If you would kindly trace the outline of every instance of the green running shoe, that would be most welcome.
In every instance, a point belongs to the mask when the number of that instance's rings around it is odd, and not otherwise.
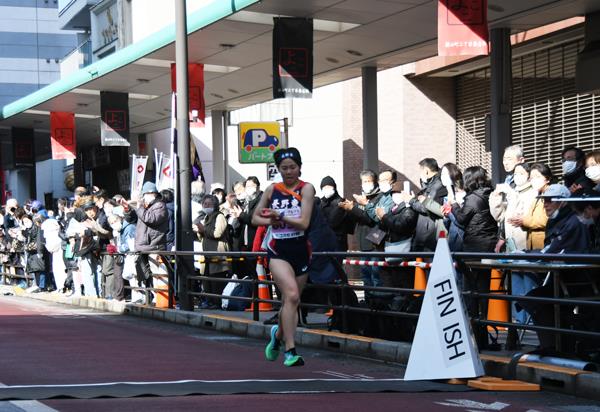
[[[302,366],[304,365],[304,361],[302,357],[295,352],[295,350],[289,350],[284,353],[284,365],[288,367],[298,366]]]
[[[278,357],[280,352],[279,348],[281,343],[277,340],[276,336],[278,329],[278,325],[273,325],[270,332],[270,340],[265,349],[265,356],[267,360],[271,361],[275,361]]]

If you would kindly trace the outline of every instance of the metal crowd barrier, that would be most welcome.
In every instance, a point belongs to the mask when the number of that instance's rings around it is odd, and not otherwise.
[[[526,272],[552,272],[553,297],[538,297],[513,295],[509,293],[500,294],[489,290],[462,290],[464,299],[474,299],[479,307],[482,301],[496,300],[512,302],[532,302],[554,306],[554,322],[553,326],[512,323],[511,305],[508,306],[507,321],[487,320],[487,313],[480,312],[471,317],[472,324],[483,327],[508,328],[506,348],[511,350],[519,346],[517,330],[556,333],[556,349],[561,350],[561,339],[563,335],[597,339],[600,343],[600,331],[561,327],[561,307],[588,307],[595,309],[600,306],[600,294],[583,298],[561,297],[561,275],[564,271],[575,270],[588,270],[592,276],[600,276],[600,255],[578,254],[546,254],[538,253],[514,254],[465,253],[452,253],[458,271],[474,269],[484,270],[501,269],[509,276],[511,271]],[[313,256],[323,256],[329,258],[339,269],[341,282],[334,284],[308,284],[307,288],[330,290],[339,292],[340,300],[339,304],[331,304],[301,303],[301,308],[339,311],[342,318],[342,332],[348,332],[348,314],[352,312],[380,316],[403,318],[416,318],[419,314],[350,306],[343,289],[399,295],[423,294],[423,289],[350,285],[340,262],[351,265],[360,263],[395,268],[417,267],[423,269],[430,269],[431,262],[418,262],[416,258],[433,259],[433,253],[415,252],[400,254],[388,254],[381,252],[315,252]],[[260,298],[258,293],[259,285],[274,286],[274,281],[259,280],[256,276],[250,279],[236,279],[236,283],[252,283],[252,297],[243,297],[215,294],[190,290],[190,281],[206,281],[228,283],[232,279],[189,274],[189,269],[187,274],[179,274],[177,280],[184,282],[184,298],[177,296],[177,300],[183,309],[185,300],[204,297],[221,298],[251,302],[253,310],[253,320],[260,320],[259,303],[280,304],[279,300]],[[242,252],[157,252],[156,254],[166,257],[170,256],[173,263],[189,257],[201,255],[204,259],[233,261],[239,259],[254,259],[265,256],[265,253]],[[384,257],[401,258],[401,262],[393,264],[385,262]],[[382,259],[380,263],[366,263],[374,258]],[[169,294],[169,307],[172,307],[173,295]],[[186,310],[194,310],[194,304],[188,304]],[[170,284],[169,291],[175,294],[175,288]],[[173,272],[172,282],[176,279]]]
[[[25,252],[21,251],[1,251],[0,255],[9,256],[13,257],[13,261],[15,255],[20,257],[17,259],[19,263],[7,262],[4,263],[0,262],[0,285],[10,285],[12,281],[19,280],[25,280],[25,281],[29,287],[34,278],[33,274],[29,274],[25,271],[25,267],[20,263]]]

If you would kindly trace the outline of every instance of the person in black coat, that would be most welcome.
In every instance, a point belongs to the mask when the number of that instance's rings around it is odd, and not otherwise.
[[[348,250],[348,243],[347,236],[354,233],[354,227],[355,223],[347,211],[339,207],[339,203],[343,200],[337,191],[337,187],[336,183],[332,177],[327,176],[322,179],[320,187],[322,195],[320,203],[321,210],[324,217],[328,224],[335,233],[337,240],[338,250],[343,251]]]
[[[490,212],[489,205],[489,197],[493,187],[487,177],[487,172],[481,166],[476,166],[465,169],[464,178],[465,189],[467,193],[462,207],[453,199],[448,200],[451,203],[452,211],[457,221],[465,230],[463,244],[463,251],[468,252],[493,252],[497,239],[497,224]]]
[[[544,198],[544,209],[548,217],[545,236],[543,253],[588,253],[590,249],[590,233],[586,226],[582,223],[573,209],[565,202],[551,200],[554,198],[567,198],[571,196],[568,188],[559,184],[555,184],[549,186],[546,190],[540,197]]]
[[[577,215],[581,223],[587,227],[590,241],[589,248],[589,253],[600,254],[600,201],[593,200],[585,201],[581,199],[576,199],[578,200],[569,203]],[[589,195],[596,198],[594,191]]]
[[[175,215],[174,194],[171,189],[165,189],[160,192],[162,198],[165,203],[167,209],[169,222],[169,228],[167,233],[166,246],[166,250],[169,251],[173,250],[175,238]]]
[[[45,242],[41,228],[42,223],[45,219],[42,214],[36,213],[30,220],[28,216],[26,219],[31,222],[31,226],[27,234],[27,244],[32,246],[28,253],[27,266],[27,271],[33,273],[37,288],[31,291],[34,293],[51,290],[51,282],[49,270],[49,257],[47,251],[44,246]]]
[[[585,153],[580,149],[576,147],[568,147],[563,150],[562,155],[562,160],[563,182],[573,195],[581,195],[588,192],[593,189],[595,185],[585,174]]]
[[[420,171],[420,178],[422,190],[415,194],[402,192],[402,200],[410,205],[410,207],[419,214],[416,232],[413,242],[413,250],[418,251],[435,251],[437,240],[440,231],[445,231],[445,227],[443,221],[443,217],[439,216],[439,212],[434,213],[424,204],[439,205],[444,205],[444,199],[449,194],[446,188],[442,183],[440,177],[440,170],[437,161],[432,158],[426,158],[419,161]]]
[[[251,251],[253,246],[254,241],[258,227],[252,224],[252,217],[257,206],[258,205],[263,193],[260,189],[260,183],[257,177],[251,176],[245,180],[245,193],[246,197],[243,209],[238,218],[239,223],[242,225],[243,231],[241,234],[241,249],[244,251]],[[256,258],[247,258],[244,265],[242,277],[247,275],[252,276],[256,276]]]
[[[391,243],[402,241],[410,242],[415,234],[418,218],[418,214],[410,206],[402,200],[402,186],[400,182],[396,182],[392,185],[391,194],[394,205],[391,210],[386,214],[383,208],[377,208],[376,213],[380,220],[380,227],[387,232],[386,241]],[[381,268],[380,273],[383,284],[386,287],[412,288],[414,285],[414,268],[391,268]]]
[[[474,166],[466,169],[463,176],[466,194],[462,208],[453,198],[449,199],[453,213],[458,223],[464,228],[463,251],[468,252],[493,252],[497,242],[498,226],[490,212],[489,205],[489,197],[493,187],[487,176],[486,170],[480,166]],[[482,293],[488,293],[490,284],[490,272],[486,270],[466,270],[464,274],[464,290],[470,290]],[[482,299],[478,302],[473,299],[469,299],[465,302],[471,315],[478,315],[486,319],[488,303],[486,299]],[[487,327],[479,325],[474,330],[480,349],[487,347]]]
[[[540,197],[544,198],[544,209],[549,219],[546,228],[543,253],[588,253],[591,247],[590,232],[583,219],[577,215],[565,201],[553,201],[552,199],[568,198],[572,195],[566,186],[559,184],[554,184],[549,186]],[[561,270],[562,286],[559,291],[567,290],[570,298],[589,295],[589,279],[585,270]],[[539,326],[554,326],[554,309],[551,305],[543,304],[533,301],[524,301],[517,304],[531,314],[534,325]],[[547,350],[555,350],[555,336],[554,332],[537,331],[540,347]],[[580,329],[581,325],[568,324],[573,321],[573,306],[561,305],[562,328],[575,328]],[[545,285],[532,290],[526,295],[532,297],[554,297],[553,281],[549,280]],[[564,353],[574,353],[576,340],[571,336],[563,336],[563,345],[562,349]],[[597,316],[595,312],[588,312],[587,307],[579,308],[577,315],[581,321]]]

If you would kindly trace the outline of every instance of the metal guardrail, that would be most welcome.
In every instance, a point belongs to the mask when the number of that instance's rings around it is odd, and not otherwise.
[[[527,330],[537,332],[551,332],[556,334],[556,349],[561,349],[563,335],[597,339],[600,349],[600,331],[580,330],[562,327],[561,322],[561,307],[568,306],[600,308],[600,295],[589,298],[566,298],[560,296],[560,272],[571,270],[594,270],[593,275],[600,275],[600,255],[578,254],[544,254],[540,253],[510,254],[468,253],[461,252],[451,254],[461,270],[502,268],[509,277],[511,270],[522,272],[553,272],[554,297],[538,297],[513,295],[509,293],[501,294],[487,290],[469,291],[461,291],[465,299],[474,299],[479,307],[484,300],[505,300],[511,302],[532,302],[554,306],[554,326],[547,326],[488,320],[487,314],[480,311],[477,315],[471,317],[472,324],[482,327],[502,327],[508,329],[506,349],[515,349],[518,345],[517,330]],[[424,290],[403,288],[362,286],[348,284],[345,272],[341,268],[342,282],[334,285],[321,285],[309,284],[306,288],[340,290],[340,301],[339,305],[329,304],[313,304],[301,303],[300,307],[308,309],[322,309],[340,311],[342,319],[342,332],[348,332],[348,313],[355,313],[404,318],[416,318],[419,314],[350,306],[343,289],[358,291],[386,293],[398,295],[409,295],[422,294]],[[313,256],[326,256],[339,268],[341,258],[353,257],[363,259],[391,257],[405,259],[395,264],[386,264],[385,267],[418,267],[428,269],[430,265],[413,262],[418,258],[433,259],[433,253],[414,252],[401,254],[391,254],[380,252],[315,252]],[[274,285],[273,281],[262,281],[256,278],[247,280],[237,279],[238,283],[253,283],[253,294],[251,298],[219,295],[200,292],[187,292],[190,297],[213,297],[249,301],[253,304],[253,320],[259,320],[259,303],[281,303],[274,299],[262,299],[258,297],[258,285]],[[160,255],[178,258],[202,255],[205,259],[215,258],[242,259],[264,257],[266,253],[240,252],[159,252]],[[185,281],[202,280],[227,283],[232,279],[203,276],[185,276]],[[512,319],[509,306],[508,320]]]
[[[518,345],[517,330],[526,330],[538,332],[551,332],[556,334],[556,348],[560,351],[562,335],[597,340],[600,349],[600,331],[569,328],[562,327],[560,314],[563,307],[583,307],[600,308],[600,296],[590,296],[583,298],[561,297],[561,273],[570,270],[590,270],[590,275],[600,277],[600,255],[576,254],[543,254],[539,253],[511,254],[465,253],[452,253],[453,258],[459,267],[458,271],[469,269],[485,270],[494,268],[504,270],[509,277],[511,271],[528,272],[552,272],[554,297],[517,296],[508,293],[501,294],[487,290],[462,291],[464,299],[473,299],[479,307],[481,302],[487,300],[503,300],[511,302],[532,302],[554,306],[554,325],[548,326],[488,320],[487,314],[479,312],[471,318],[472,325],[482,327],[501,327],[508,328],[507,349],[515,349]],[[328,257],[337,268],[342,282],[334,284],[308,284],[307,288],[327,290],[339,293],[339,304],[330,304],[301,303],[300,308],[340,311],[341,319],[341,332],[349,332],[349,318],[351,313],[398,318],[418,318],[418,314],[353,306],[348,302],[346,290],[383,293],[394,295],[417,295],[425,293],[422,289],[350,285],[340,262],[344,258],[369,259],[391,257],[403,259],[399,264],[385,266],[390,267],[416,266],[427,269],[429,265],[410,265],[405,262],[414,262],[416,258],[433,259],[433,253],[417,252],[398,254],[389,254],[381,252],[316,252],[312,255]],[[224,261],[249,260],[267,256],[265,252],[204,252],[182,251],[176,252],[158,251],[146,254],[162,256],[162,260],[168,267],[168,306],[172,309],[175,299],[175,283],[184,281],[185,296],[176,296],[179,303],[196,298],[223,298],[248,302],[252,303],[254,320],[259,320],[259,303],[281,304],[278,299],[260,299],[258,291],[260,285],[274,286],[275,282],[256,278],[234,280],[238,283],[251,283],[253,292],[251,297],[221,295],[192,290],[191,281],[206,281],[228,283],[233,279],[194,275],[194,270],[182,269],[190,266],[189,258],[200,256],[210,264]],[[164,293],[165,289],[125,286],[130,289],[145,291],[146,302],[150,302],[150,293]],[[4,279],[20,277],[10,273],[3,273]],[[193,304],[188,308],[193,310]],[[508,319],[512,318],[509,312]]]

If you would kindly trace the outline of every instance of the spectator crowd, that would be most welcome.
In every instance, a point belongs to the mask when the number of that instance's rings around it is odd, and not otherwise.
[[[334,249],[345,251],[351,247],[361,251],[406,252],[434,251],[441,232],[447,237],[451,251],[525,253],[533,251],[548,253],[600,253],[600,150],[587,153],[574,146],[562,151],[562,173],[556,176],[547,164],[528,162],[519,146],[511,146],[505,150],[503,158],[506,180],[494,186],[487,171],[479,165],[462,170],[454,163],[441,164],[428,157],[420,161],[420,186],[416,190],[393,170],[359,172],[360,192],[345,197],[338,192],[336,181],[328,175],[322,179],[316,205],[335,236]],[[173,250],[175,241],[174,198],[172,190],[159,191],[154,183],[146,182],[135,200],[108,193],[101,188],[76,188],[73,197],[60,199],[53,205],[45,205],[37,199],[21,205],[14,199],[8,199],[0,214],[0,259],[3,274],[11,267],[17,277],[8,277],[3,281],[19,284],[32,293],[55,291],[59,293],[144,302],[145,296],[135,288],[152,287],[154,263],[151,252]],[[251,176],[228,187],[215,183],[209,188],[200,180],[192,182],[191,210],[197,251],[260,251],[265,229],[252,225],[252,217],[262,195],[259,179]],[[198,261],[196,269],[209,280],[202,281],[197,287],[208,294],[221,294],[226,284],[209,278],[228,278],[234,273],[240,276],[256,276],[257,259],[234,261],[224,259]],[[413,287],[414,273],[409,268],[362,266],[360,276],[364,286]],[[512,294],[524,295],[541,286],[543,280],[528,272],[512,272]],[[461,270],[460,282],[465,290],[489,290],[489,276],[473,270]],[[220,308],[220,299],[211,297],[199,300],[200,308]],[[515,304],[513,318],[524,323],[530,314]],[[26,285],[25,276],[33,277],[33,286]]]

